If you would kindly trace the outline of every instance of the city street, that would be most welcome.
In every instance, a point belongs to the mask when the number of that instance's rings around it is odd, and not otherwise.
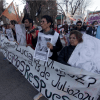
[[[25,76],[21,76],[23,75],[17,70],[16,69],[12,64],[9,64],[8,60],[5,60],[3,55],[0,51],[0,100],[33,100],[33,98],[38,92],[24,77]],[[48,100],[44,97],[43,97],[38,100]]]

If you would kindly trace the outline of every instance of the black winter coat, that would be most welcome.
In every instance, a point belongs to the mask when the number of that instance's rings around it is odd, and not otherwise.
[[[76,46],[72,46],[70,45],[65,47],[61,50],[61,51],[58,57],[58,62],[63,63],[61,64],[70,65],[67,63],[70,57]]]
[[[59,52],[62,48],[62,44],[59,37],[58,38],[57,42],[56,40],[56,44],[57,45],[53,46],[53,50],[50,51],[53,53],[51,57],[49,58],[56,61],[57,61],[58,56],[57,52]],[[37,36],[34,40],[33,38],[32,36],[32,45],[35,49],[37,41]],[[51,34],[54,35],[55,33],[54,29]],[[42,30],[41,32],[43,32]]]

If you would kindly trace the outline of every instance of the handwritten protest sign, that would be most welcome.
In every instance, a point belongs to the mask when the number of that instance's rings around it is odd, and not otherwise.
[[[22,45],[25,46],[26,44],[26,36],[25,25],[23,24],[15,24],[16,35],[17,37],[17,42],[20,44],[18,45]]]
[[[40,92],[49,100],[97,100],[97,98],[100,92],[100,75],[94,73],[88,72],[84,70],[68,66],[61,64],[55,61],[53,61],[49,59],[48,62],[41,61],[39,60],[33,59],[34,51],[32,48],[28,47],[20,46],[15,42],[11,42],[7,40],[4,36],[1,36],[1,40],[2,46],[1,50],[6,58],[22,73],[32,86]]]

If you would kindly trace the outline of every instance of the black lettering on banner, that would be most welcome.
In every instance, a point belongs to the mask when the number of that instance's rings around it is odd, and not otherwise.
[[[47,67],[51,68],[53,68],[54,61],[52,60],[49,65],[47,61]],[[52,67],[50,67],[50,66],[51,66]]]
[[[31,73],[29,73],[29,81],[31,84],[32,80],[31,82],[30,77],[34,78],[33,77],[33,74]]]
[[[67,91],[69,95],[73,95],[74,91],[73,90],[68,88]]]
[[[12,52],[12,58],[11,62],[13,65],[13,63],[15,56]]]
[[[46,77],[50,77],[50,73],[48,72],[46,72],[46,68],[45,66],[45,70],[40,73],[41,78],[42,77],[45,77],[46,81],[47,80],[49,79]]]
[[[63,75],[56,74],[60,77],[59,78],[56,84],[55,85],[53,84],[54,80],[52,80],[52,83],[51,83],[53,87],[57,87],[58,90],[61,90],[63,87],[63,85],[60,86],[61,81],[60,83],[61,76],[62,77],[66,77]]]
[[[65,100],[72,100],[70,98],[66,96],[62,96],[62,99]]]
[[[77,92],[76,92],[72,95],[77,98],[77,96],[76,95],[81,91],[76,89]]]
[[[38,89],[39,87],[39,77],[35,75],[34,78],[36,80],[37,84],[36,86],[33,82],[33,86]]]
[[[32,66],[33,66],[32,61],[28,61],[28,63]]]
[[[91,97],[88,93],[84,93],[88,95],[87,96],[81,100],[86,100],[88,97],[88,100],[90,100],[90,96]]]
[[[44,65],[45,67],[46,62],[45,60]]]
[[[15,66],[18,68],[19,67],[21,62],[19,62],[21,61],[17,59]]]
[[[25,71],[24,70],[25,62],[23,61],[21,61],[21,65],[23,69],[20,69],[21,72]]]
[[[27,58],[28,56],[28,51],[24,50],[24,54]]]
[[[84,84],[84,79],[83,78],[87,75],[82,75],[81,77],[79,76],[75,76],[78,78],[74,80],[76,80],[76,81],[82,84]]]
[[[94,78],[92,77],[88,78],[94,81],[90,83],[89,83],[87,88],[91,86],[89,85],[91,85],[95,84],[97,80]]]
[[[21,53],[21,49],[21,47],[20,49],[17,43],[16,45],[17,47],[16,46],[16,51],[19,52],[22,54],[24,53]]]
[[[27,74],[27,78],[25,79],[28,79],[28,74],[29,76],[28,71],[30,71],[30,69],[29,65],[26,65],[25,75],[23,76],[26,76]]]
[[[46,85],[44,81],[42,80],[40,80],[40,93],[42,89],[42,88],[46,88]]]
[[[48,90],[46,88],[45,93],[46,98],[51,98],[52,94],[52,93],[51,91],[48,97],[47,92]]]
[[[40,68],[41,64],[39,64],[40,60],[38,60],[34,59],[34,61],[36,64],[35,68],[37,71],[38,73],[40,70]]]
[[[66,74],[72,78],[76,77],[75,76],[75,75],[70,74]]]
[[[33,61],[33,57],[31,53],[28,53],[28,58],[32,61]]]
[[[57,94],[53,94],[52,99],[52,100],[56,100],[53,98],[57,97],[55,98],[59,99],[61,98],[61,96]]]
[[[64,89],[66,85],[67,81],[66,80],[62,89],[63,92],[67,92],[68,91],[64,91]]]
[[[11,52],[8,51],[8,59],[11,60],[12,59]]]
[[[84,97],[83,93],[79,93],[78,96],[79,99],[82,99]]]

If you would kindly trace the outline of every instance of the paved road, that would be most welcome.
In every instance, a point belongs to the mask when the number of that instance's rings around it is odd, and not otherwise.
[[[6,60],[4,60],[4,57],[2,53],[0,53],[0,100],[33,100],[33,98],[38,92],[38,91],[34,89],[34,87],[23,77],[25,76],[21,76],[23,75],[17,70],[16,69],[12,64],[8,64],[10,63]],[[38,100],[48,100],[44,97],[43,97]]]
[[[33,88],[33,86],[23,77],[25,76],[21,76],[23,75],[17,70],[16,69],[12,64],[9,64],[8,60],[4,60],[4,57],[2,53],[0,53],[0,100],[33,100],[33,98],[38,92],[37,90]],[[48,100],[44,97],[43,97],[38,100]],[[98,99],[99,100],[100,100],[100,98]]]

